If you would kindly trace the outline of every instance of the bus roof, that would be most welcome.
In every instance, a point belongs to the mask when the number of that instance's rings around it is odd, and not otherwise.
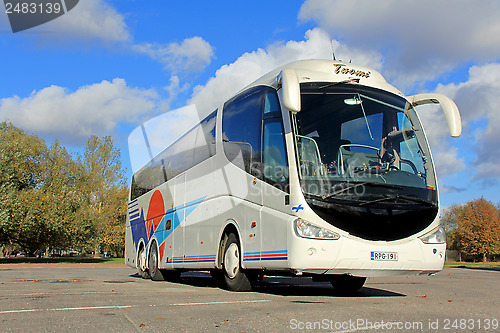
[[[299,83],[310,82],[339,82],[346,81],[357,82],[361,85],[385,90],[404,97],[402,93],[392,85],[388,84],[384,77],[378,72],[367,67],[339,61],[323,60],[302,60],[293,62],[277,68],[261,77],[243,89],[242,91],[254,86],[263,85],[277,87],[278,83],[278,77],[281,72],[286,69],[290,69],[294,70],[298,78]]]

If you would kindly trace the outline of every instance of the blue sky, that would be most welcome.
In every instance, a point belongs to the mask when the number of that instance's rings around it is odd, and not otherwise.
[[[408,95],[423,92],[444,93],[455,100],[462,114],[463,132],[459,139],[449,138],[444,117],[435,109],[423,107],[420,114],[428,135],[437,168],[443,205],[465,202],[481,196],[496,203],[500,202],[499,180],[500,176],[500,113],[497,108],[500,102],[500,4],[492,0],[477,2],[462,0],[380,1],[356,0],[256,1],[249,2],[221,1],[214,2],[196,1],[80,0],[79,4],[64,16],[40,26],[15,34],[11,32],[7,16],[2,9],[0,18],[0,121],[7,120],[50,141],[56,138],[73,150],[81,149],[89,135],[111,135],[122,150],[125,165],[130,169],[127,151],[127,136],[138,124],[170,110],[194,103],[202,114],[214,108],[247,84],[276,67],[295,60],[316,58],[331,59],[332,45],[337,58],[373,68],[381,72],[389,82]]]

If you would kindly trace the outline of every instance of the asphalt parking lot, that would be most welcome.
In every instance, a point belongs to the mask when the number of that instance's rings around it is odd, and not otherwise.
[[[89,266],[73,264],[64,266],[57,265],[31,266],[0,265],[0,331],[5,332],[238,332],[351,332],[366,331],[389,332],[499,332],[500,308],[500,272],[497,268],[485,269],[447,268],[435,276],[427,276],[368,279],[363,289],[349,297],[340,295],[326,282],[312,282],[309,278],[267,277],[257,285],[254,292],[237,293],[220,290],[207,272],[184,273],[180,283],[156,282],[141,279],[132,268],[125,267]]]

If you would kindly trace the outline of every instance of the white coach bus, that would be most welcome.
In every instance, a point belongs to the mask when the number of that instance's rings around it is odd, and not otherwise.
[[[425,134],[414,107],[423,104],[441,104],[451,136],[456,137],[462,132],[459,110],[452,100],[440,94],[420,94],[407,97],[385,81],[381,74],[368,68],[338,61],[309,60],[290,63],[267,74],[227,101],[133,175],[126,224],[126,264],[138,268],[141,276],[155,280],[173,279],[186,270],[209,270],[232,291],[250,291],[253,281],[267,274],[311,276],[321,280],[329,280],[339,291],[353,291],[362,287],[367,277],[430,274],[442,270],[445,257],[445,236],[440,224],[440,210],[435,169]]]

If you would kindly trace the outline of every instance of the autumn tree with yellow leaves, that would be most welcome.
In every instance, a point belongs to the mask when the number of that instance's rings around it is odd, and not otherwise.
[[[481,198],[471,201],[463,205],[454,205],[448,209],[443,218],[448,237],[447,240],[449,248],[456,249],[465,254],[475,256],[481,257],[483,261],[486,261],[488,255],[496,255],[500,254],[500,224],[499,211],[493,203],[481,197]]]

